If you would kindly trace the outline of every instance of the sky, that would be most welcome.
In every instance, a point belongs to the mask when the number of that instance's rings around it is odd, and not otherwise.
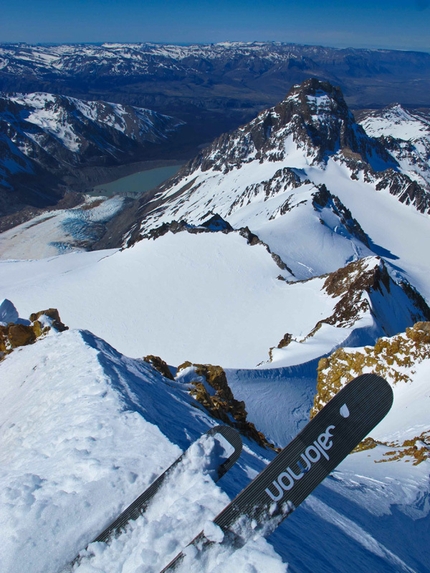
[[[430,52],[430,0],[163,0],[1,0],[0,18],[0,42],[55,43],[123,42],[208,43],[231,41],[275,41],[339,47],[378,48],[416,50]]]

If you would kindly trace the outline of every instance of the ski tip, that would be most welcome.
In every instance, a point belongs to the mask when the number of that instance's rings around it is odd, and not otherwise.
[[[229,426],[220,426],[222,425],[211,428],[208,433],[210,435],[219,435],[222,439],[226,440],[233,449],[229,456],[220,466],[218,470],[218,475],[220,479],[235,463],[240,456],[242,449],[242,441],[238,432],[233,428]]]
[[[385,416],[391,408],[394,400],[394,394],[391,386],[382,376],[372,373],[367,373],[358,376],[347,385],[353,384],[359,393],[368,396],[369,399],[377,400],[381,417]]]

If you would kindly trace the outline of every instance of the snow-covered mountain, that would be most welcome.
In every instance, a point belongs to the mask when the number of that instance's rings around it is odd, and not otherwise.
[[[397,160],[403,172],[407,174],[410,178],[428,191],[430,187],[430,115],[423,113],[410,111],[397,104],[378,112],[373,112],[360,122],[368,134],[374,137],[379,138],[381,142]]]
[[[205,45],[133,44],[109,43],[98,45],[44,45],[8,44],[0,45],[0,88],[9,91],[14,80],[25,91],[30,91],[42,81],[60,86],[58,79],[66,89],[83,90],[88,88],[110,90],[130,84],[133,95],[140,93],[133,84],[136,79],[169,82],[169,86],[176,84],[177,96],[185,96],[176,82],[183,80],[188,89],[189,82],[197,88],[196,96],[204,98],[204,90],[199,90],[199,84],[207,85],[209,77],[214,95],[226,97],[233,101],[242,95],[250,102],[257,97],[267,101],[268,96],[279,98],[295,82],[301,82],[308,77],[317,77],[350,85],[350,97],[356,101],[390,101],[392,97],[385,93],[394,81],[398,92],[409,104],[414,97],[416,105],[422,97],[429,77],[430,56],[426,53],[383,50],[338,49],[271,42],[225,42]],[[404,86],[395,79],[411,80],[410,86]],[[231,87],[228,94],[219,88],[223,86]],[[106,86],[106,78],[113,79],[113,85]],[[354,93],[354,85],[360,85],[359,93]],[[378,77],[378,90],[372,80]],[[419,76],[420,82],[412,81]],[[153,93],[149,85],[149,96]],[[250,89],[255,93],[250,97]],[[257,87],[259,96],[254,92]]]
[[[176,219],[198,227],[216,213],[236,229],[247,227],[276,254],[290,271],[289,280],[305,279],[338,269],[350,261],[372,254],[382,255],[393,260],[404,251],[410,257],[413,251],[421,262],[426,258],[427,217],[430,207],[430,195],[426,186],[418,184],[377,139],[369,135],[356,123],[339,90],[324,82],[310,80],[299,86],[294,87],[283,102],[259,115],[255,120],[232,133],[222,136],[149,197],[142,200],[137,224],[128,232],[128,245]],[[381,246],[391,242],[391,236],[396,246],[392,254]],[[381,216],[388,216],[394,227],[381,224]],[[402,209],[401,202],[411,207]],[[411,227],[417,234],[412,236]]]
[[[65,148],[81,157],[86,154],[95,155],[97,149],[116,157],[127,152],[127,148],[123,148],[125,142],[131,140],[137,142],[159,142],[165,139],[168,132],[177,128],[181,122],[149,110],[100,101],[84,101],[69,97],[43,93],[30,93],[4,97],[2,102],[4,110],[2,116],[3,122],[12,115],[16,116],[16,123],[20,121],[35,125],[35,132],[26,134],[28,138],[33,139],[42,149],[49,150],[51,142],[50,138],[54,138]],[[108,140],[115,135],[125,137],[124,141],[115,142]],[[97,134],[96,127],[101,131]],[[18,110],[13,114],[14,109]]]
[[[184,219],[192,223],[201,222],[209,213],[217,213],[234,225],[246,224],[257,216],[266,220],[274,219],[297,205],[295,198],[322,184],[330,191],[337,191],[336,179],[349,179],[348,187],[355,185],[357,192],[366,187],[378,190],[386,190],[399,197],[400,201],[415,205],[419,211],[426,213],[430,210],[429,193],[409,178],[407,172],[378,140],[369,135],[355,121],[344,100],[340,90],[325,82],[310,80],[299,86],[295,86],[280,104],[262,113],[252,122],[230,134],[223,135],[180,171],[176,178],[168,182],[155,197],[152,204],[144,206],[143,231],[173,219]]]
[[[59,571],[166,466],[202,432],[219,422],[222,401],[208,378],[213,370],[228,384],[227,400],[240,404],[240,414],[275,447],[283,447],[306,423],[313,407],[318,408],[342,385],[361,372],[377,371],[393,385],[395,399],[392,411],[367,439],[267,541],[255,540],[228,560],[212,556],[207,571],[272,572],[309,572],[354,573],[358,571],[427,573],[429,560],[429,443],[428,404],[430,292],[429,192],[381,140],[356,123],[338,88],[314,79],[294,88],[284,101],[232,133],[221,137],[142,203],[122,249],[73,253],[36,260],[0,260],[0,298],[9,300],[0,306],[1,353],[0,472],[0,563],[9,573]],[[165,496],[109,546],[93,544],[91,554],[74,570],[113,573],[158,572],[276,453],[250,438],[255,432],[244,433],[244,455],[217,487],[198,470],[184,476],[187,487],[167,489]],[[15,231],[14,254],[31,252],[18,244],[30,236],[34,247],[45,243],[51,215]],[[55,307],[68,329],[58,333],[51,316]],[[190,561],[185,570],[202,572],[202,564]],[[16,332],[28,335],[30,344],[17,343]],[[230,411],[220,419],[238,426]]]
[[[83,167],[87,170],[122,164],[142,159],[146,153],[149,158],[152,147],[166,144],[171,136],[183,123],[179,120],[144,109],[99,101],[83,101],[75,98],[44,93],[30,93],[0,96],[0,161],[1,215],[5,214],[17,204],[40,206],[55,204],[64,194],[66,188],[78,184],[85,190],[85,175]]]

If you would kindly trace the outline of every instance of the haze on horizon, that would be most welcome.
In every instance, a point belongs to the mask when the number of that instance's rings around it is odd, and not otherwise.
[[[255,0],[251,3],[244,0],[128,0],[15,0],[4,5],[1,10],[0,43],[51,43],[150,42],[180,44],[221,42],[228,41],[274,41],[337,47],[375,48],[410,50],[430,52],[430,0],[322,0]]]

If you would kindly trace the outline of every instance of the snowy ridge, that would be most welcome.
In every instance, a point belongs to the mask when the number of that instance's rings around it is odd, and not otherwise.
[[[0,497],[2,529],[0,563],[9,573],[21,573],[25,567],[36,573],[56,573],[161,471],[178,455],[178,445],[183,449],[214,422],[203,411],[196,408],[183,380],[167,381],[144,361],[126,358],[89,332],[69,331],[60,334],[53,332],[35,344],[13,352],[0,365],[3,381],[0,391],[3,407],[0,417],[1,447]],[[254,540],[227,560],[224,554],[212,555],[206,570],[222,573],[232,570],[262,572],[286,572],[286,562],[298,556],[290,543],[300,535],[300,560],[310,570],[325,560],[333,571],[355,571],[359,562],[372,570],[421,572],[429,550],[414,545],[408,532],[412,527],[419,537],[429,515],[430,507],[421,501],[428,488],[429,459],[415,467],[404,461],[377,463],[388,448],[378,446],[369,457],[365,451],[349,457],[308,502],[270,538],[274,548],[262,539]],[[155,502],[144,516],[132,523],[125,533],[108,545],[93,543],[75,571],[101,570],[107,573],[157,572],[229,502],[226,494],[200,473],[197,456],[194,466],[169,488],[163,498]],[[397,397],[397,412],[391,413],[372,435],[376,438],[392,439],[403,434],[415,413],[425,413],[425,381],[428,371],[428,358],[421,363],[411,393],[407,388],[394,386]],[[274,456],[246,440],[243,458],[220,483],[232,497]],[[321,534],[330,524],[338,530],[338,539],[346,540],[334,552],[324,553]],[[391,528],[389,540],[376,528],[378,520]],[[290,428],[294,432],[307,421],[304,411]],[[407,403],[410,416],[399,425],[399,416]],[[389,512],[393,503],[402,514],[401,522]],[[261,372],[269,393],[275,380]],[[190,571],[201,571],[201,563],[193,562]],[[343,500],[342,510],[336,506],[340,495]],[[296,397],[290,399],[289,410],[294,408]],[[362,525],[353,519],[358,511]],[[275,550],[284,556],[284,564]]]
[[[385,109],[381,112],[374,112],[363,120],[361,124],[369,135],[380,138],[388,148],[399,164],[403,173],[407,174],[411,179],[423,186],[428,192],[430,188],[430,168],[429,164],[430,152],[430,117],[422,113],[408,111],[398,104]]]
[[[2,524],[3,539],[0,561],[7,572],[20,572],[27,566],[33,573],[58,571],[126,505],[136,497],[178,454],[178,449],[155,426],[170,418],[168,435],[182,445],[188,443],[190,433],[195,437],[210,426],[211,421],[203,412],[196,417],[185,388],[177,384],[169,384],[149,366],[142,362],[128,360],[89,333],[74,331],[64,337],[54,333],[38,344],[11,355],[2,365],[2,372],[9,382],[2,386],[2,467],[7,462],[7,468],[1,472]],[[199,469],[199,459],[196,451],[195,462],[163,499],[133,524],[127,534],[109,547],[94,546],[94,565],[106,571],[133,571],[145,564],[147,571],[159,571],[182,545],[228,502],[228,498]],[[260,541],[242,552],[242,565],[249,559],[273,563],[275,572],[286,570],[271,548]],[[20,409],[14,408],[18,385]],[[85,561],[74,570],[88,570]],[[40,357],[46,357],[40,371]],[[168,540],[166,529],[173,534]],[[168,513],[174,503],[174,513]]]
[[[69,150],[75,153],[84,151],[83,147],[88,145],[88,126],[94,124],[105,129],[110,128],[121,133],[134,140],[158,141],[166,138],[166,133],[178,127],[181,122],[149,110],[100,101],[83,101],[75,98],[44,93],[30,93],[1,98],[1,106],[4,110],[1,116],[1,120],[9,124],[11,129],[21,122],[23,127],[22,136],[26,136],[33,140],[45,150],[49,152],[52,143],[46,138],[46,134],[52,136]],[[107,153],[117,154],[121,151],[114,148],[107,140],[105,144]],[[40,130],[34,131],[28,128],[25,132],[25,123],[37,126]],[[21,151],[26,152],[25,143],[21,143]],[[8,105],[9,101],[17,107]]]

